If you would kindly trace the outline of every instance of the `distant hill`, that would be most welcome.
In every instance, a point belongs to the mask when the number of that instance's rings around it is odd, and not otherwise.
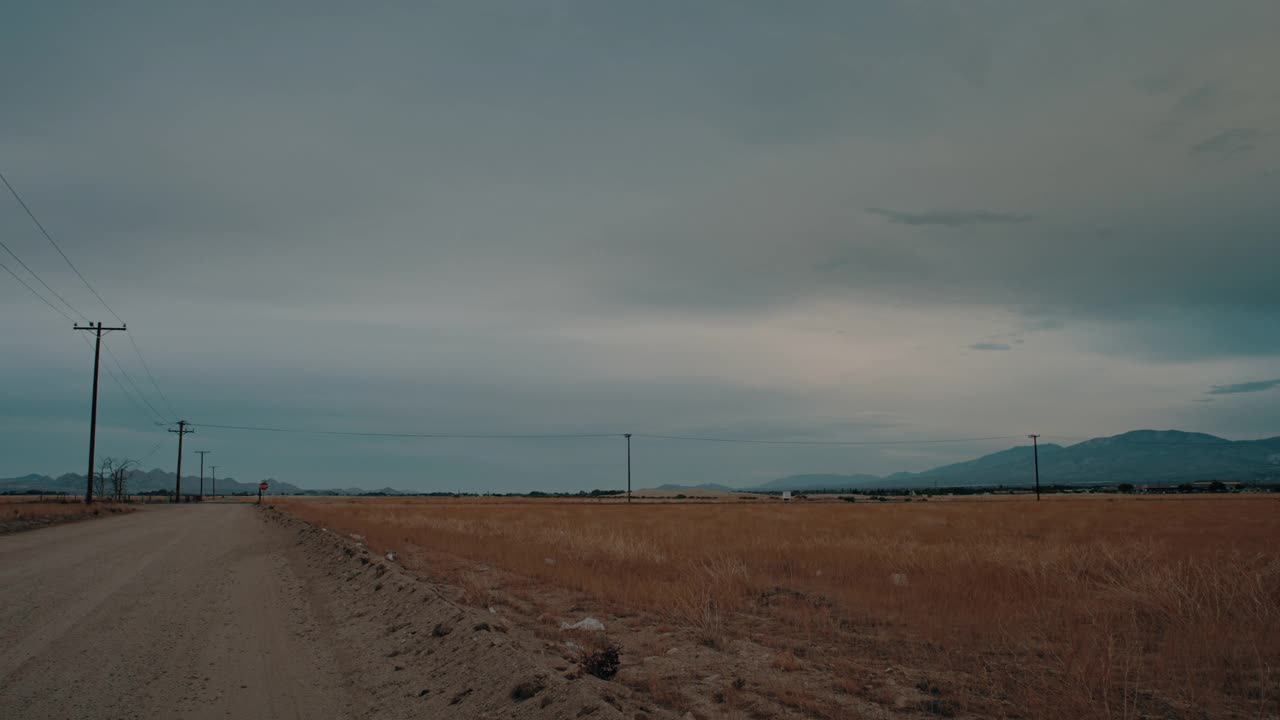
[[[34,474],[11,478],[0,479],[0,492],[17,492],[33,490],[79,494],[85,491],[85,476],[73,472],[56,477]],[[174,472],[156,468],[149,471],[137,471],[129,478],[128,486],[131,493],[152,492],[162,490],[172,491],[174,487]],[[348,488],[340,490],[305,490],[290,483],[269,479],[270,486],[268,493],[275,495],[295,495],[308,494],[331,495],[350,495],[367,494],[371,492],[360,488]],[[224,495],[242,492],[257,494],[258,481],[240,482],[232,478],[219,477],[216,482],[217,494]],[[200,476],[183,476],[182,487],[184,494],[200,492]],[[387,495],[401,495],[406,493],[390,488],[384,488],[374,492]],[[206,494],[211,494],[214,488],[212,477],[205,477],[204,484]]]
[[[805,474],[791,476],[771,481],[751,489],[758,491],[796,491],[826,489],[850,489],[859,488],[882,482],[882,478],[876,475],[862,474],[843,475],[837,474]]]
[[[1069,446],[1047,443],[1039,445],[1040,482],[1046,485],[1173,484],[1202,481],[1280,482],[1280,436],[1261,440],[1232,441],[1211,435],[1173,430],[1137,430],[1110,437],[1096,438]],[[951,464],[918,473],[901,472],[886,476],[864,475],[796,475],[772,481],[751,489],[763,491],[941,487],[952,486],[1024,486],[1033,482],[1033,451],[1030,445],[1015,447],[968,461]]]
[[[712,483],[703,483],[705,484],[693,485],[665,484],[652,489],[663,491],[678,491],[687,490],[708,491],[731,492],[737,492],[734,489],[724,485]]]

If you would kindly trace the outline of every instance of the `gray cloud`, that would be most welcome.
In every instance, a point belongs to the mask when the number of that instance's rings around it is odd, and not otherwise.
[[[1223,131],[1191,146],[1188,150],[1188,154],[1201,156],[1208,155],[1213,155],[1225,158],[1250,152],[1261,142],[1273,133],[1256,129],[1244,128],[1236,128]]]
[[[979,225],[1021,223],[1029,222],[1033,219],[1032,215],[1004,213],[985,210],[943,210],[912,212],[896,211],[879,208],[868,208],[866,212],[883,217],[894,223],[906,225],[932,225],[950,227],[966,227]]]
[[[986,351],[1007,351],[1012,349],[1009,344],[992,342],[980,342],[969,345],[969,348],[973,350]]]
[[[1225,385],[1215,385],[1205,394],[1214,395],[1220,395],[1261,392],[1280,386],[1280,379],[1274,379],[1270,380],[1245,382]]]
[[[1269,128],[1245,98],[1263,96],[1280,55],[1272,37],[1280,5],[1263,3],[1246,18],[1189,0],[986,3],[826,3],[800,14],[758,3],[383,3],[357,16],[288,0],[267,13],[245,0],[199,6],[158,2],[81,11],[29,2],[1,29],[0,148],[6,171],[74,260],[125,319],[176,409],[195,422],[431,432],[670,431],[714,436],[838,438],[1005,435],[1013,418],[1074,435],[1180,423],[1248,436],[1280,423],[1280,409],[1187,401],[1208,377],[1265,377],[1280,354],[1280,292],[1273,270],[1280,219],[1277,145],[1245,132],[1210,144],[1197,158],[1242,152],[1210,173],[1187,162],[1186,145],[1226,128]],[[616,438],[565,445],[348,441],[219,434],[200,431],[236,472],[319,485],[512,488],[617,486]],[[0,356],[0,475],[78,469],[83,436],[85,349],[61,319],[0,276],[0,334],[14,340]],[[914,470],[997,447],[946,447],[909,463],[875,449],[828,452],[637,444],[637,473],[654,481],[736,481],[768,473]],[[0,236],[95,320],[100,309],[8,198],[0,196]],[[104,376],[103,451],[137,456],[168,440]],[[974,338],[1028,360],[992,379],[992,358],[970,350]],[[1183,118],[1177,144],[1147,141],[1145,130],[1171,112]],[[1139,84],[1096,82],[1166,68]],[[150,385],[127,351],[118,353],[147,393]],[[993,401],[974,407],[972,385]]]
[[[1222,89],[1214,84],[1205,84],[1191,90],[1180,96],[1173,106],[1172,111],[1179,114],[1205,112],[1213,109],[1220,103],[1223,93]]]

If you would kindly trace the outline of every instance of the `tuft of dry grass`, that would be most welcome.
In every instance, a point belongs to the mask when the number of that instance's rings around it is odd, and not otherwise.
[[[721,648],[732,634],[736,616],[764,613],[810,644],[839,637],[863,643],[873,633],[901,667],[929,666],[964,676],[956,698],[971,698],[969,707],[990,715],[1015,713],[1074,717],[1201,716],[1266,716],[1280,713],[1280,503],[1270,496],[1177,500],[1126,498],[1110,502],[1092,497],[994,503],[679,504],[634,505],[396,499],[371,501],[276,500],[277,505],[303,518],[344,532],[359,532],[378,548],[419,546],[507,569],[531,580],[585,593],[619,609],[642,610],[692,628],[705,645]],[[949,698],[929,706],[943,715],[965,700]]]
[[[774,668],[784,672],[792,672],[800,670],[802,666],[799,659],[796,656],[793,651],[787,650],[776,654],[771,662]]]

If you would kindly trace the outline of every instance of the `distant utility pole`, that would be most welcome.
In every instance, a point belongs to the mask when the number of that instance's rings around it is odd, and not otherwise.
[[[127,327],[123,325],[119,327],[105,327],[99,322],[83,326],[77,324],[73,326],[75,330],[86,330],[93,331],[96,336],[95,347],[94,370],[92,388],[91,417],[89,448],[88,469],[86,483],[85,503],[90,505],[93,501],[93,480],[96,445],[96,426],[101,342],[104,333],[112,331],[126,331]]]
[[[204,498],[203,486],[204,474],[204,465],[205,455],[212,451],[194,451],[201,456],[200,483],[200,498],[202,502]]]
[[[187,429],[188,422],[184,420],[178,420],[178,430],[171,429],[167,432],[179,434],[179,442],[177,468],[175,482],[175,488],[174,503],[181,503],[181,485],[182,449],[184,435],[196,432],[192,429]]]
[[[631,503],[631,441],[632,433],[625,433],[627,452],[627,502]]]
[[[216,499],[217,496],[216,491],[216,470],[217,466],[211,466],[212,480],[212,496]]]
[[[1038,440],[1039,434],[1029,434],[1028,437],[1033,440],[1033,456],[1035,472],[1035,489],[1037,500],[1038,502],[1040,499],[1040,485],[1038,467]]]

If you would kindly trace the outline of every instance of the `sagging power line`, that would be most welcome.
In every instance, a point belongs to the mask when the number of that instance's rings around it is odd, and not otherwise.
[[[0,261],[0,268],[2,268],[36,297],[53,310],[59,314],[69,322],[75,322],[72,317],[52,303],[37,291],[22,278],[6,265]],[[6,246],[4,249],[9,250]]]
[[[500,433],[478,434],[448,433],[420,433],[328,430],[204,423],[193,423],[200,427],[246,431],[282,433],[369,437],[444,439],[540,439],[630,437],[686,441],[751,444],[840,446],[918,444],[973,442],[1023,438],[1024,434],[978,437],[877,440],[803,440],[736,438],[613,432],[583,433]]]
[[[6,251],[10,256],[54,297],[58,300],[75,315],[79,317],[83,322],[89,322],[88,318],[56,291],[38,274],[27,265],[11,248],[0,240],[0,248]],[[13,272],[6,267],[8,271],[32,292],[67,319],[72,321],[71,317],[55,306]]]
[[[126,322],[106,301],[56,241],[25,200],[4,174],[0,171],[0,180],[44,238],[55,250],[86,288],[118,323],[120,327],[104,328],[101,322],[94,324],[85,314],[58,292],[7,245],[0,240],[0,247],[52,297],[61,303],[70,313],[66,312],[9,267],[0,263],[1,267],[31,293],[66,320],[75,323],[73,315],[79,317],[87,326],[74,325],[77,330],[96,330],[95,357],[91,409],[89,485],[85,498],[87,503],[92,502],[92,479],[95,450],[101,341],[104,332],[125,331]],[[154,406],[111,350],[107,348],[108,356],[126,382],[122,383],[108,366],[107,374],[131,403],[145,414],[125,384],[132,386],[133,392],[158,420],[161,426],[169,422]],[[156,380],[147,363],[136,340],[129,334],[127,338],[152,386],[174,419],[178,416]]]
[[[725,443],[781,445],[857,446],[864,445],[926,444],[939,443],[971,442],[995,440],[1016,439],[1024,436],[1018,435],[954,438],[855,441],[823,440],[782,440],[690,436],[635,433],[636,437],[655,439]]]
[[[102,297],[92,286],[85,277],[56,242],[41,222],[32,211],[23,198],[9,182],[2,172],[0,172],[0,179],[12,195],[49,243],[50,243],[87,288],[116,320],[123,325],[124,321],[105,301]]]
[[[551,433],[529,434],[450,434],[428,433],[403,433],[356,431],[339,431],[250,426],[198,423],[198,427],[248,431],[299,434],[334,435],[339,436],[446,439],[549,439],[622,437],[622,433]]]

